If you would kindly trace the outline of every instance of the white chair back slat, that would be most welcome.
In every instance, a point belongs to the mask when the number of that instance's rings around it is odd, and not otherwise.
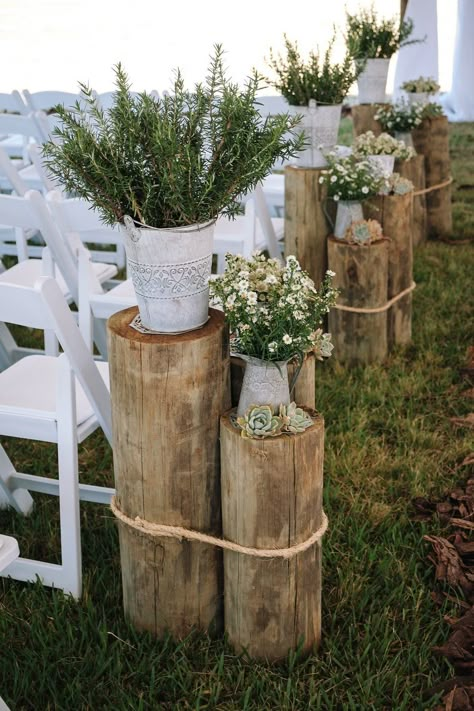
[[[55,91],[51,90],[47,91],[31,92],[26,89],[23,92],[24,100],[30,111],[39,111],[37,110],[49,111],[59,104],[63,105],[67,108],[73,107],[78,100],[80,103],[84,101],[83,95],[79,93],[60,91]]]
[[[0,282],[0,322],[12,323],[21,326],[44,330],[53,330],[55,325],[51,316],[47,311],[42,300],[38,298],[38,292],[28,287],[8,283]]]
[[[28,112],[27,107],[20,94],[16,89],[10,93],[0,92],[0,112],[19,113],[23,114]]]
[[[5,114],[0,114],[0,134],[19,135],[32,138],[41,142],[43,139],[42,134],[37,125],[32,114],[27,116],[4,113]]]

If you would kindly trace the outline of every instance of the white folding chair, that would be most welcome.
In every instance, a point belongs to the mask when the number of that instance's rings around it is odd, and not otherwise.
[[[30,581],[39,576],[44,585],[60,588],[76,597],[81,596],[82,578],[79,509],[79,500],[109,503],[115,489],[80,484],[78,476],[78,445],[100,426],[111,443],[111,416],[108,386],[108,364],[103,362],[96,363],[81,336],[80,332],[55,280],[50,277],[42,277],[33,288],[0,284],[0,320],[40,329],[54,331],[64,351],[60,356],[28,356],[0,373],[0,435],[56,443],[58,452],[58,479],[17,472],[4,450],[0,447],[0,493],[7,504],[22,514],[28,514],[32,508],[31,490],[59,497],[61,545],[61,565],[21,558],[8,566],[2,573],[18,580]]]
[[[19,549],[17,540],[12,537],[0,534],[0,572],[3,570],[19,556]],[[0,696],[0,711],[11,711],[3,700]]]
[[[10,93],[0,93],[0,112],[11,114],[27,114],[28,110],[19,92],[15,90]],[[25,141],[23,136],[15,134],[11,135],[0,135],[0,145],[6,152],[9,157],[17,157],[22,156],[25,146]]]
[[[14,190],[19,194],[24,194],[25,190],[41,188],[41,181],[36,173],[36,169],[29,164],[29,157],[27,153],[27,147],[32,142],[43,142],[43,135],[32,115],[27,116],[8,114],[0,114],[0,135],[23,136],[24,144],[21,154],[15,158],[11,157],[8,151],[0,144],[3,160],[0,169],[0,190]],[[5,164],[10,164],[10,170],[5,171]],[[14,172],[18,173],[18,182],[15,178]]]
[[[82,105],[84,102],[84,97],[82,93],[76,93],[57,90],[52,90],[35,92],[31,92],[26,89],[23,92],[24,100],[29,112],[41,110],[46,112],[52,109],[59,104],[63,105],[67,108],[73,107],[77,101]]]
[[[53,190],[46,195],[48,207],[65,240],[69,240],[72,234],[79,235],[82,241],[88,245],[93,259],[106,263],[112,263],[122,270],[126,265],[126,259],[122,236],[119,227],[104,225],[97,213],[88,202],[79,198],[72,198],[66,199],[60,192]],[[115,249],[99,250],[91,248],[93,244],[110,247]]]

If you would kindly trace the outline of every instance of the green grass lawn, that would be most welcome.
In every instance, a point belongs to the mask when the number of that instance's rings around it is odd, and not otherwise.
[[[109,510],[94,504],[81,504],[84,568],[84,594],[80,603],[41,586],[0,579],[0,693],[13,710],[152,709],[255,709],[413,710],[430,708],[436,703],[422,699],[425,689],[452,674],[447,664],[433,655],[431,647],[447,638],[449,629],[442,615],[459,613],[453,602],[440,609],[429,596],[435,587],[433,570],[427,562],[428,545],[421,540],[424,533],[439,531],[437,523],[413,523],[410,502],[414,496],[437,496],[470,474],[460,463],[473,449],[472,431],[454,426],[448,418],[468,414],[473,404],[461,394],[467,387],[459,374],[468,346],[474,344],[472,313],[472,287],[474,267],[472,244],[431,243],[415,253],[413,345],[393,353],[383,366],[345,369],[330,361],[317,368],[317,406],[326,419],[325,506],[331,525],[323,545],[323,641],[319,651],[303,661],[293,654],[285,664],[272,666],[239,657],[222,641],[212,641],[198,632],[183,642],[157,640],[134,631],[123,619],[118,544],[115,522]],[[474,152],[473,125],[452,126],[455,239],[474,238]],[[37,494],[37,508],[29,520],[8,511],[0,511],[0,531],[17,536],[23,556],[48,555],[53,562],[58,548],[57,502]],[[113,480],[111,452],[98,433],[80,448],[80,467],[83,481],[111,484]],[[8,439],[4,445],[20,470],[48,474],[55,465],[55,448]]]

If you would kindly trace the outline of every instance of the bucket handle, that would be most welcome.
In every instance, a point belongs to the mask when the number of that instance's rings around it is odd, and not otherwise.
[[[141,236],[140,231],[136,226],[132,218],[128,215],[124,215],[124,224],[129,234],[132,241],[136,243],[140,240]]]

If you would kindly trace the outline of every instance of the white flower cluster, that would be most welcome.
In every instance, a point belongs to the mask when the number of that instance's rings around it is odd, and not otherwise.
[[[396,132],[407,132],[415,128],[421,123],[423,116],[423,107],[420,103],[410,104],[403,100],[388,106],[381,106],[375,114],[374,119],[380,122],[383,128],[391,133]]]
[[[322,172],[318,182],[328,185],[328,196],[336,201],[343,200],[348,201],[352,200],[359,201],[375,195],[379,192],[384,178],[374,171],[372,166],[368,161],[364,160],[353,154],[343,158],[337,157],[333,152],[327,156],[328,168]]]
[[[434,78],[430,77],[425,77],[421,76],[417,79],[409,80],[403,83],[400,88],[408,93],[424,93],[433,94],[439,92],[440,86],[438,82]]]
[[[271,361],[287,360],[316,348],[323,354],[330,352],[328,344],[329,334],[323,334],[319,327],[323,317],[334,303],[337,293],[331,286],[332,275],[328,273],[318,292],[307,273],[303,271],[295,257],[289,255],[283,267],[277,259],[268,259],[257,251],[250,260],[237,255],[226,254],[226,272],[210,282],[211,298],[222,306],[232,334],[234,349],[243,354]]]
[[[404,142],[396,139],[387,133],[383,133],[376,137],[372,131],[368,131],[359,135],[355,140],[353,146],[354,154],[360,157],[372,155],[389,155],[402,160],[408,160],[416,155],[414,149],[406,146]]]

